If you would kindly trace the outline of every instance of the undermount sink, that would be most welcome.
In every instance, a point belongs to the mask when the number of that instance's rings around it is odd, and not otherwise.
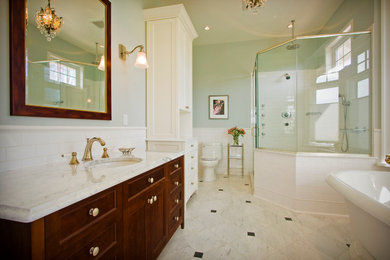
[[[84,166],[87,167],[109,168],[116,167],[132,165],[141,162],[142,160],[141,158],[131,157],[120,157],[116,158],[111,158],[96,160],[91,161],[84,163]]]

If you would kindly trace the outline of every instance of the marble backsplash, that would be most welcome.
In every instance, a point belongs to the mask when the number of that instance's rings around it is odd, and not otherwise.
[[[120,151],[116,150],[120,147],[136,147],[136,150],[145,150],[146,127],[77,127],[43,126],[11,126],[0,126],[0,172],[11,170],[15,170],[28,167],[55,163],[64,161],[68,163],[72,152],[77,152],[77,157],[80,162],[83,155],[86,142],[86,138],[95,137],[101,137],[106,143],[108,150],[108,154],[112,156],[120,155]],[[94,158],[100,158],[104,148],[98,143],[94,144],[92,153]]]

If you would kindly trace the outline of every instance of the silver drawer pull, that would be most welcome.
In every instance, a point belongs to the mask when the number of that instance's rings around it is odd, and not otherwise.
[[[178,186],[180,184],[178,183],[180,182],[176,181],[175,180],[174,185]]]
[[[91,247],[89,251],[89,254],[93,256],[97,256],[99,253],[99,247]]]
[[[99,209],[97,208],[91,208],[89,211],[89,215],[93,216],[94,217],[98,216],[99,212]]]
[[[179,199],[175,199],[175,203],[178,204],[179,203]]]
[[[189,106],[185,106],[186,109],[189,109]]]
[[[179,164],[174,164],[174,166],[176,169],[179,168]]]
[[[157,196],[153,196],[153,201],[156,202],[157,200]]]
[[[148,182],[150,183],[154,183],[154,178],[150,177],[152,178],[148,178]]]
[[[148,204],[153,204],[153,197],[147,200]]]
[[[175,221],[179,221],[179,217],[177,216],[173,219],[175,219]]]

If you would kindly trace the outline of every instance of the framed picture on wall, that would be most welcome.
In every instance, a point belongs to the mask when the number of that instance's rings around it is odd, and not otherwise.
[[[220,96],[214,95],[210,95],[209,98],[209,119],[228,119],[228,95],[218,95]]]

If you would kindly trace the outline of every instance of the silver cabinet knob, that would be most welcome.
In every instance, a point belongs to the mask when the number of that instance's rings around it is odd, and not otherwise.
[[[153,197],[147,200],[148,204],[153,204]]]
[[[191,182],[191,185],[194,185],[194,182]]]
[[[180,182],[176,181],[175,180],[174,185],[178,186],[180,184],[178,183]]]
[[[191,159],[194,159],[194,156],[191,156]]]
[[[189,109],[189,106],[185,106],[186,109]]]
[[[89,251],[89,254],[93,256],[97,256],[99,253],[99,247],[91,247]]]
[[[194,147],[193,143],[192,145],[191,143],[191,147]]]
[[[154,202],[158,201],[157,200],[157,196],[154,196],[152,197]]]
[[[91,208],[89,211],[89,215],[93,216],[94,217],[98,216],[99,212],[99,209],[97,208]]]
[[[179,164],[174,164],[174,166],[176,169],[179,168]]]
[[[175,203],[178,204],[179,203],[179,199],[175,199]]]
[[[173,219],[175,219],[175,221],[179,221],[179,217],[177,216]]]
[[[148,182],[150,183],[154,183],[154,178],[150,177],[152,178],[148,178]]]
[[[194,170],[194,167],[191,167],[191,170]]]

